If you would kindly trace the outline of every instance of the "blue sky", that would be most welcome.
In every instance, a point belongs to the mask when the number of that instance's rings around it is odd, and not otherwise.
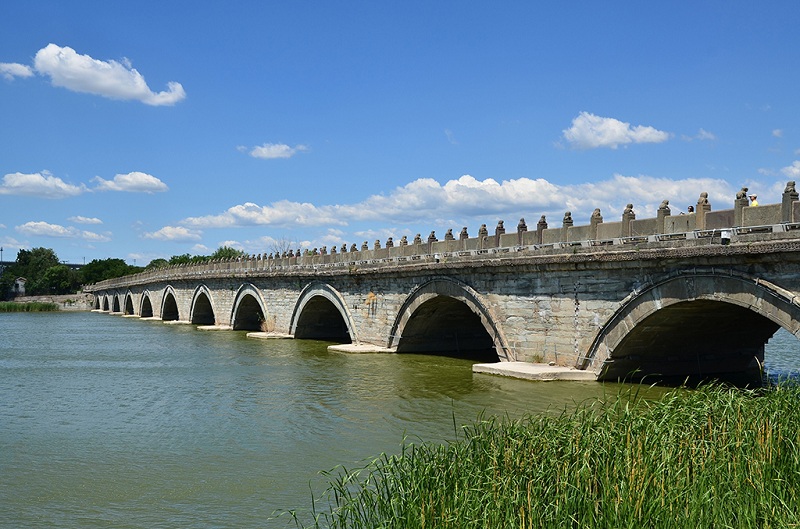
[[[800,38],[796,29],[800,7],[796,2],[447,2],[29,2],[4,2],[0,8],[0,242],[5,260],[14,260],[18,248],[49,247],[68,263],[115,257],[141,265],[177,254],[208,254],[224,244],[252,253],[269,252],[280,239],[298,247],[319,247],[395,238],[468,227],[471,235],[502,218],[511,229],[522,216],[533,227],[542,214],[556,227],[567,209],[580,224],[599,206],[606,221],[618,220],[626,203],[633,203],[638,218],[651,217],[662,200],[669,199],[674,215],[708,191],[713,209],[728,209],[741,185],[758,193],[761,204],[778,202],[786,181],[800,177]]]

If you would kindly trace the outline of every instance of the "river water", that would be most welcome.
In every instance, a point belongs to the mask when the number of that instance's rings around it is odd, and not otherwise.
[[[230,528],[291,526],[288,516],[275,517],[282,510],[309,511],[312,496],[325,488],[323,472],[339,465],[358,467],[383,452],[397,452],[403,439],[437,441],[453,439],[459,426],[476,420],[480,414],[518,416],[530,413],[556,413],[580,401],[620,392],[619,385],[576,382],[536,383],[471,373],[471,361],[420,355],[351,355],[328,353],[324,342],[248,339],[243,332],[203,332],[187,326],[83,312],[77,313],[0,314],[0,527]],[[800,342],[782,330],[767,345],[766,366],[779,375],[796,372],[800,364]]]

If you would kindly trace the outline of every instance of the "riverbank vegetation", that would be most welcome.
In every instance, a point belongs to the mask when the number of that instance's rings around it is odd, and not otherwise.
[[[4,302],[0,301],[0,313],[19,312],[51,312],[60,310],[59,305],[55,303],[39,302],[28,302],[24,303],[12,302]]]
[[[244,256],[245,252],[224,246],[208,256],[192,256],[188,254],[172,256],[169,260],[163,259],[154,259],[145,267],[131,265],[118,258],[95,259],[83,265],[71,264],[60,261],[54,249],[47,248],[19,249],[14,263],[0,262],[0,300],[12,299],[19,295],[60,295],[77,293],[82,285],[91,284],[140,272],[144,270],[179,264],[200,263],[216,259],[226,259]]]
[[[329,474],[330,487],[323,498],[314,503],[325,505],[309,527],[354,528],[427,528],[650,527],[659,528],[714,527],[758,528],[798,526],[800,518],[800,389],[797,385],[746,391],[713,386],[695,390],[676,390],[655,401],[624,395],[608,403],[593,402],[559,416],[544,415],[520,420],[487,419],[465,428],[457,441],[446,444],[404,444],[399,456],[382,456],[360,471],[341,470]]]

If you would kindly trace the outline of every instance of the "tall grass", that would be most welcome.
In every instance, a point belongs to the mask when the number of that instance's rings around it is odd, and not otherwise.
[[[620,396],[610,403],[591,403],[559,416],[539,416],[518,420],[486,419],[466,428],[459,440],[448,444],[405,444],[398,456],[383,455],[360,471],[341,469],[329,474],[330,486],[309,527],[354,528],[593,528],[683,528],[687,527],[744,528],[790,527],[800,525],[800,388],[787,386],[755,392],[713,386],[694,391],[677,390],[656,401]]]
[[[57,303],[42,302],[28,302],[24,303],[14,302],[0,302],[0,313],[7,312],[42,312],[57,311],[61,309]]]

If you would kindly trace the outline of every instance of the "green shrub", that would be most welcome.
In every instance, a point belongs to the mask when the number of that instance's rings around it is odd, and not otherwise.
[[[573,527],[656,528],[715,527],[747,528],[790,527],[800,523],[800,388],[787,385],[757,392],[712,386],[693,391],[677,390],[654,402],[623,395],[608,403],[594,402],[559,416],[536,416],[521,420],[487,419],[465,428],[459,440],[446,444],[404,444],[400,455],[383,455],[363,469],[353,472],[341,469],[329,474],[330,486],[322,501],[326,510],[316,515],[311,527],[354,528],[504,528]]]
[[[60,310],[59,305],[55,303],[37,302],[20,303],[18,302],[0,302],[0,312],[47,312]]]

